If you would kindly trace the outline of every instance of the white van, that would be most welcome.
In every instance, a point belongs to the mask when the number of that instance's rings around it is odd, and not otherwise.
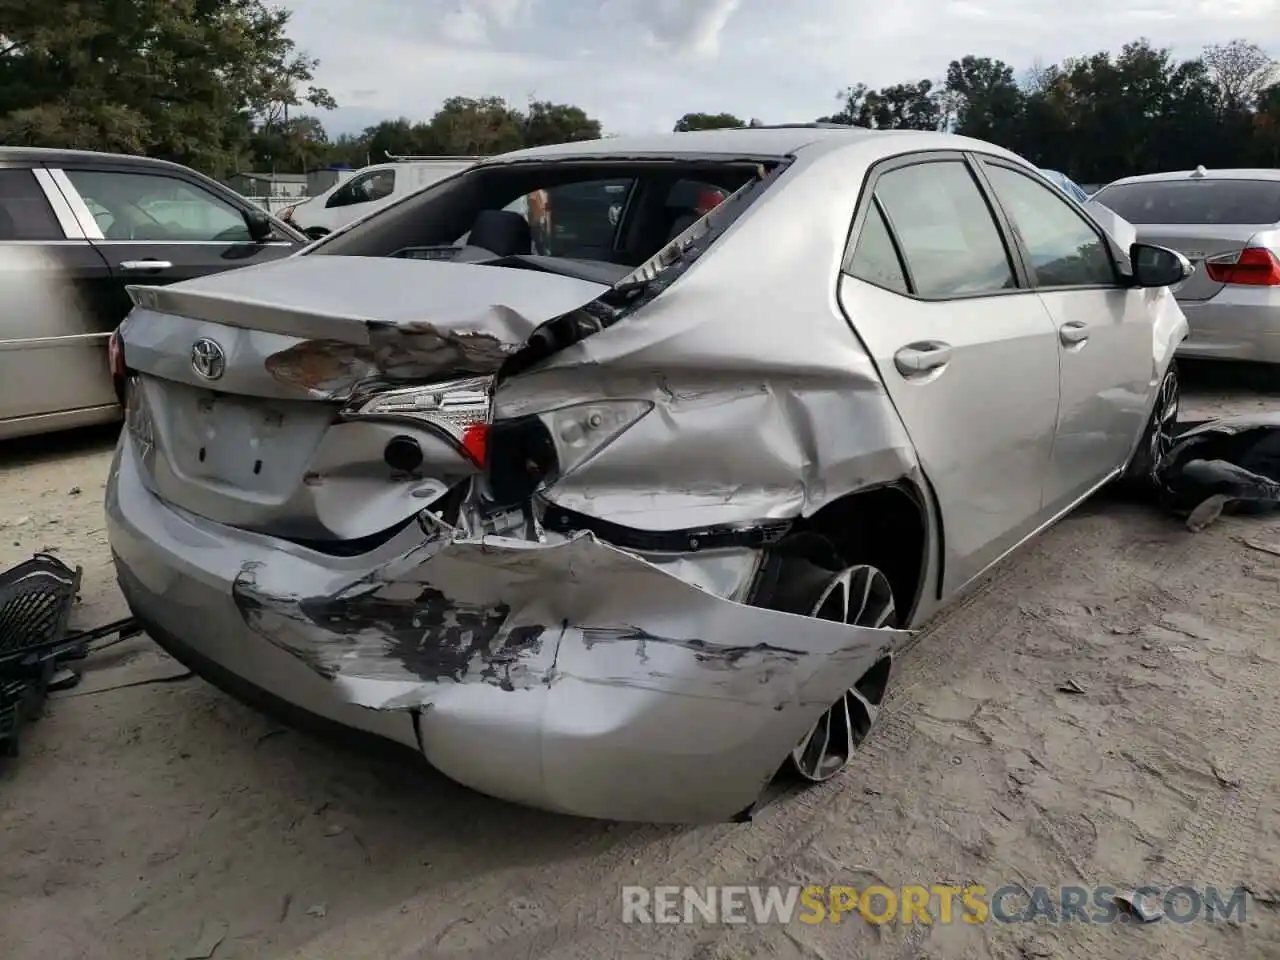
[[[480,158],[474,157],[393,157],[390,162],[366,166],[317,196],[281,211],[279,217],[314,239],[330,232],[410,193],[415,192],[471,166]]]

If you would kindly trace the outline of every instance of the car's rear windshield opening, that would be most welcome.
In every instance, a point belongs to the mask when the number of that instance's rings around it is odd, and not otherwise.
[[[543,268],[554,269],[556,261],[564,261],[565,272],[577,272],[569,264],[589,264],[591,273],[621,277],[648,260],[733,193],[778,165],[782,160],[669,158],[636,160],[517,162],[474,167],[386,209],[316,247],[310,254],[482,261],[523,257],[536,259]]]
[[[1106,187],[1092,198],[1133,224],[1271,224],[1280,222],[1280,181],[1233,179],[1183,180],[1125,184]]]

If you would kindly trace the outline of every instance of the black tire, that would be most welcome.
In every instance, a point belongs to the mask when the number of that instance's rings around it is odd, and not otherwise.
[[[755,604],[788,613],[841,620],[841,613],[831,604],[833,586],[853,587],[858,609],[846,604],[844,622],[864,626],[899,627],[902,615],[896,610],[890,581],[877,566],[837,557],[827,544],[795,543],[771,556]],[[889,656],[872,665],[847,694],[830,707],[791,754],[783,760],[779,773],[793,780],[818,784],[832,778],[848,765],[855,750],[869,734],[887,692],[893,662]],[[808,747],[822,739],[818,756]],[[825,728],[822,736],[814,738],[818,728]]]
[[[1161,460],[1173,446],[1180,405],[1180,381],[1177,363],[1171,362],[1162,379],[1151,414],[1137,449],[1122,478],[1126,486],[1150,489],[1157,485],[1156,472]]]

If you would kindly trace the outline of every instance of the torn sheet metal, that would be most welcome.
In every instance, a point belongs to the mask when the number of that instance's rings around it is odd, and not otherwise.
[[[1158,494],[1164,506],[1177,516],[1194,518],[1193,529],[1201,529],[1222,513],[1257,513],[1280,509],[1280,414],[1262,414],[1212,420],[1195,426],[1181,434],[1156,468]]]
[[[679,821],[728,818],[751,804],[789,751],[826,708],[901,641],[904,631],[857,627],[746,606],[708,593],[588,534],[548,543],[498,538],[467,540],[438,538],[328,597],[303,595],[268,562],[247,565],[234,585],[234,599],[251,629],[331,681],[344,699],[374,710],[416,710],[427,759],[458,781],[497,796],[587,816]]]

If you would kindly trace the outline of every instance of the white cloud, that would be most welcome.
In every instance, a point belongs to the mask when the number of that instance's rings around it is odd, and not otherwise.
[[[1123,6],[1109,0],[879,0],[702,0],[361,0],[281,0],[295,12],[290,34],[321,63],[317,82],[330,89],[345,108],[326,120],[330,130],[354,129],[383,116],[427,119],[447,96],[499,95],[521,104],[530,96],[581,105],[612,133],[667,129],[687,110],[726,111],[771,122],[808,120],[833,110],[836,90],[858,81],[874,86],[943,74],[949,61],[969,53],[1003,58],[1018,70],[1104,49],[1114,50],[1141,35],[1183,57],[1197,54],[1204,44],[1244,37],[1280,57],[1280,0],[1133,0]]]
[[[742,4],[742,0],[707,0],[700,2],[680,0],[616,0],[604,5],[604,9],[619,14],[620,30],[640,28],[652,44],[674,53],[682,53],[705,57],[713,57],[718,53],[721,33]]]

